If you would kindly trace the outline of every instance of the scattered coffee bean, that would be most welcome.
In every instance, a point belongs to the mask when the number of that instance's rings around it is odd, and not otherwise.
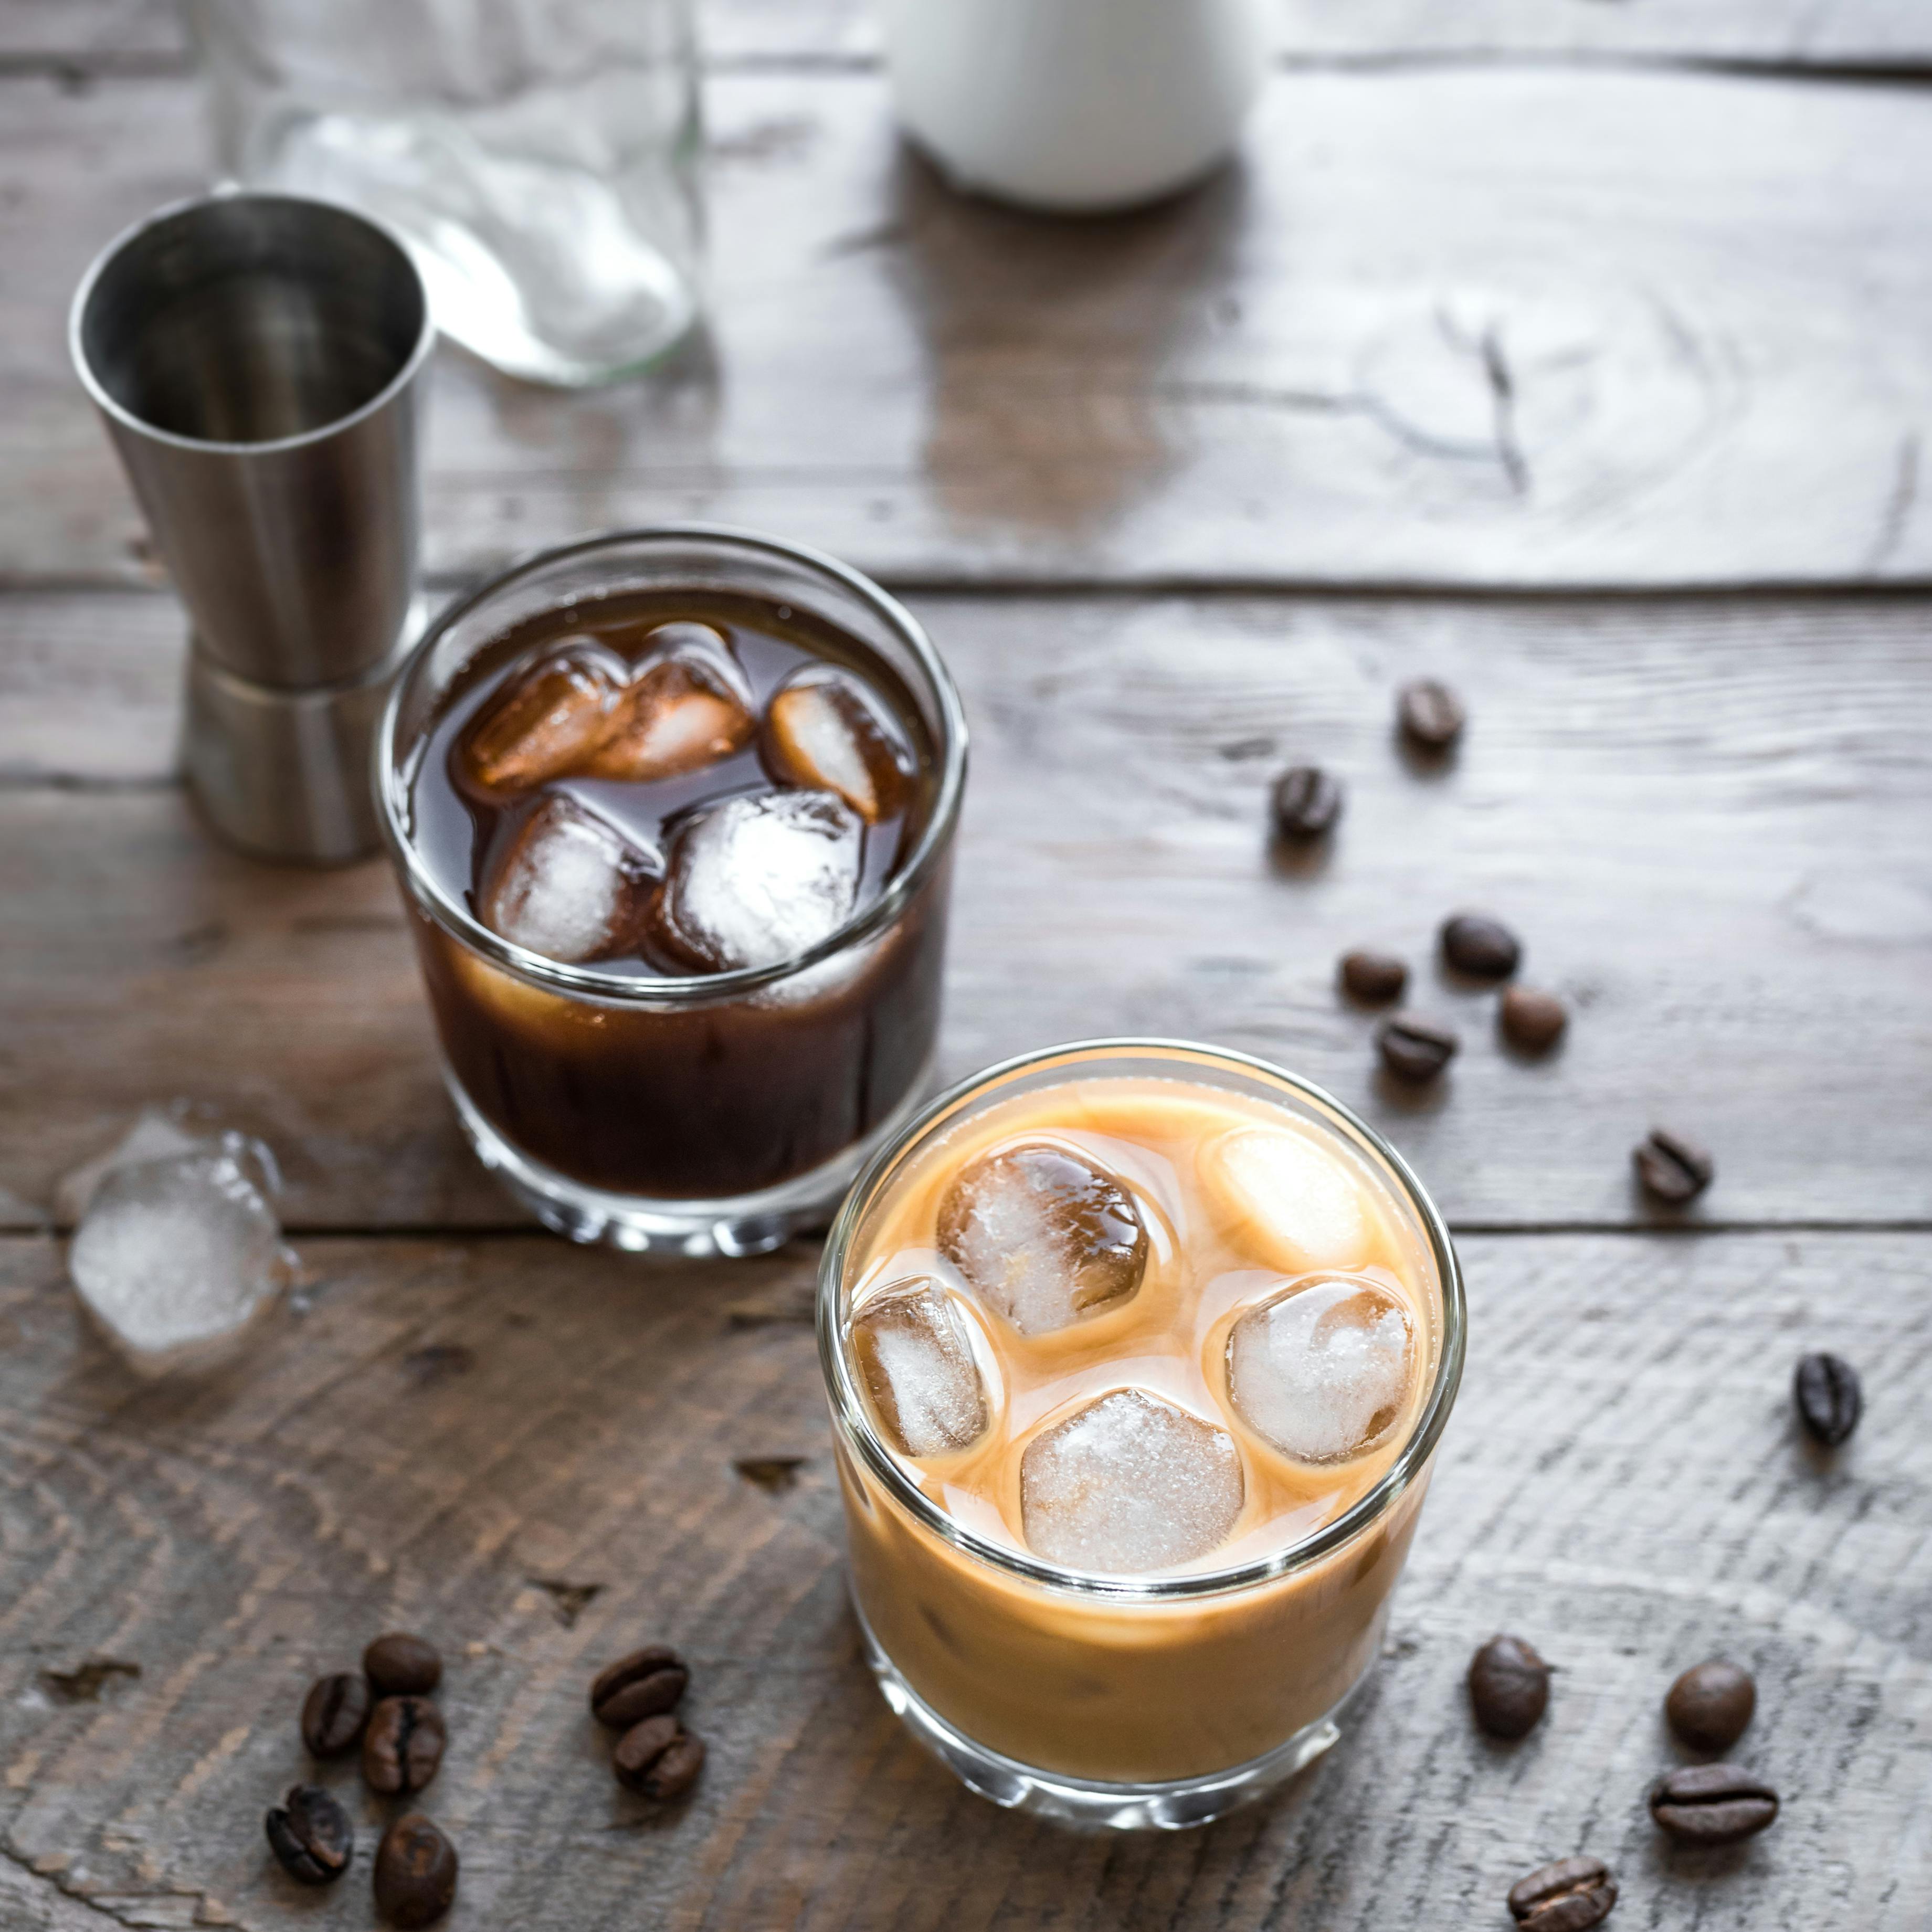
[[[646,1719],[625,1733],[614,1750],[613,1768],[618,1781],[628,1789],[663,1802],[680,1797],[694,1784],[703,1765],[705,1749],[700,1739],[680,1728],[675,1717],[662,1713]]]
[[[1633,1152],[1633,1160],[1642,1186],[1655,1198],[1669,1204],[1683,1205],[1702,1192],[1714,1178],[1714,1167],[1710,1154],[1700,1146],[1666,1129],[1657,1128]]]
[[[368,1684],[360,1673],[340,1672],[322,1677],[312,1686],[304,1702],[299,1722],[304,1746],[314,1757],[326,1760],[344,1754],[361,1742],[374,1701]]]
[[[1393,956],[1367,950],[1356,950],[1346,954],[1340,962],[1340,976],[1345,990],[1354,998],[1366,1004],[1383,1004],[1398,998],[1403,991],[1408,980],[1408,968],[1402,960]]]
[[[1833,1448],[1843,1443],[1856,1430],[1862,1413],[1862,1388],[1858,1373],[1849,1363],[1829,1352],[1804,1355],[1798,1364],[1794,1381],[1794,1396],[1801,1420],[1809,1433],[1823,1446]]]
[[[1562,1002],[1552,994],[1514,984],[1504,990],[1498,1008],[1499,1024],[1506,1038],[1519,1049],[1529,1054],[1542,1054],[1552,1047],[1566,1029],[1568,1014]]]
[[[653,1645],[630,1654],[602,1671],[590,1688],[590,1708],[598,1723],[617,1731],[627,1731],[644,1720],[672,1710],[681,1699],[688,1680],[688,1672],[682,1659],[669,1647]]]
[[[397,1820],[387,1830],[379,1845],[374,1867],[374,1899],[379,1912],[392,1924],[406,1931],[433,1924],[448,1913],[455,1897],[460,1864],[454,1846],[434,1822],[421,1814],[410,1813]]]
[[[1665,1702],[1666,1718],[1681,1741],[1695,1749],[1714,1754],[1730,1749],[1750,1724],[1755,1708],[1755,1684],[1749,1673],[1726,1659],[1712,1659],[1682,1673],[1671,1686]]]
[[[1716,1846],[1735,1843],[1762,1831],[1774,1822],[1780,1809],[1778,1793],[1768,1784],[1735,1765],[1717,1764],[1682,1767],[1657,1780],[1648,1795],[1648,1807],[1654,1822],[1674,1839],[1688,1845]]]
[[[1499,1635],[1475,1652],[1467,1676],[1473,1713],[1479,1727],[1496,1738],[1514,1741],[1525,1736],[1542,1718],[1548,1702],[1550,1666],[1524,1641],[1513,1636]]]
[[[1444,957],[1459,971],[1472,977],[1492,980],[1504,979],[1515,970],[1522,956],[1520,943],[1508,927],[1490,915],[1461,912],[1446,920],[1438,935]]]
[[[1377,1032],[1377,1046],[1384,1065],[1394,1076],[1418,1084],[1432,1078],[1442,1072],[1459,1048],[1457,1034],[1444,1025],[1414,1015],[1400,1014],[1383,1021]]]
[[[298,1785],[290,1788],[281,1807],[269,1810],[265,1819],[266,1836],[272,1852],[284,1870],[301,1883],[318,1886],[334,1882],[349,1867],[353,1852],[353,1829],[341,1806],[328,1791],[317,1786]]]
[[[1526,1875],[1510,1889],[1507,1903],[1514,1919],[1532,1932],[1585,1932],[1606,1918],[1617,1901],[1618,1892],[1614,1876],[1602,1860],[1588,1856],[1576,1856],[1553,1862]]]
[[[1279,778],[1274,790],[1274,812],[1276,829],[1285,838],[1298,841],[1310,841],[1329,832],[1340,815],[1344,798],[1340,782],[1318,766],[1292,766]]]
[[[378,1637],[366,1648],[362,1662],[368,1680],[378,1696],[425,1696],[436,1689],[442,1673],[442,1660],[436,1649],[422,1638],[405,1633],[392,1633]]]
[[[373,1790],[386,1796],[412,1793],[424,1787],[436,1775],[447,1739],[443,1718],[435,1706],[418,1696],[400,1696],[384,1698],[374,1706],[363,1742],[362,1769],[365,1781]]]
[[[1401,730],[1411,739],[1432,749],[1442,750],[1454,742],[1464,727],[1466,714],[1462,700],[1450,686],[1433,679],[1414,681],[1402,686],[1398,694],[1397,716]]]

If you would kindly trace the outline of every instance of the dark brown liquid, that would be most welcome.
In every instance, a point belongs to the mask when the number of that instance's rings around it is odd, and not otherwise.
[[[929,1058],[938,1018],[946,881],[945,866],[935,867],[891,926],[854,955],[760,992],[656,1008],[603,1004],[538,987],[489,964],[419,914],[416,934],[445,1054],[465,1094],[506,1138],[543,1164],[592,1186],[650,1198],[721,1198],[770,1188],[821,1165],[872,1131],[906,1098]],[[658,625],[696,621],[724,634],[761,713],[772,691],[803,666],[830,662],[861,680],[896,727],[912,773],[902,801],[863,830],[859,906],[872,903],[910,859],[933,808],[938,783],[933,746],[910,697],[891,670],[852,637],[811,614],[738,593],[639,593],[562,607],[524,622],[481,651],[434,719],[416,766],[411,800],[414,848],[448,896],[479,918],[490,870],[542,801],[560,792],[624,831],[645,854],[668,854],[683,824],[723,797],[778,788],[757,741],[694,772],[647,782],[565,776],[511,797],[493,797],[463,781],[460,748],[474,719],[550,645],[586,634],[634,659]],[[688,976],[694,969],[646,932],[625,952],[586,969],[622,981]]]

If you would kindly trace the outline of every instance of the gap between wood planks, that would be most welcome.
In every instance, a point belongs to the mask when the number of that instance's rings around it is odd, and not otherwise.
[[[1275,55],[1269,64],[1275,73],[1407,74],[1474,69],[1647,73],[1675,71],[1757,79],[1912,87],[1932,81],[1932,54],[1900,56],[1891,61],[1826,56],[1802,60],[1778,56],[1678,54],[1580,49],[1568,50],[1492,48]],[[194,73],[199,63],[190,52],[100,50],[0,52],[0,78],[46,78],[77,91],[100,82],[172,77]],[[700,62],[704,74],[718,76],[834,75],[878,72],[884,62],[878,53],[826,50],[710,55]]]

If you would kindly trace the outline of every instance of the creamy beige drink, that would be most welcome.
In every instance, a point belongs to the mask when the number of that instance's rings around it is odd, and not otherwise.
[[[1460,1360],[1460,1301],[1441,1226],[1397,1162],[1335,1105],[1258,1064],[1199,1049],[1125,1045],[1048,1054],[951,1100],[848,1207],[828,1256],[826,1324],[857,1600],[890,1695],[971,1783],[1078,1816],[1106,1812],[1108,1791],[1140,1793],[1118,1822],[1176,1822],[1213,1814],[1333,1741],[1332,1714],[1372,1662]],[[1196,1794],[1173,1817],[1143,1787]]]

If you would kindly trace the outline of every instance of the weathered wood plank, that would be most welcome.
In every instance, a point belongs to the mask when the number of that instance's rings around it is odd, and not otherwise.
[[[1556,55],[1636,59],[1730,60],[1805,67],[1923,65],[1932,52],[1932,23],[1906,0],[1642,0],[1608,7],[1582,0],[1468,0],[1451,9],[1416,0],[1280,0],[1276,44],[1283,58],[1391,59]],[[165,0],[0,0],[0,59],[94,61],[187,56],[178,10]],[[719,61],[868,61],[878,57],[878,28],[866,0],[700,0],[700,17],[707,53]]]
[[[144,61],[186,58],[185,36],[178,6],[172,0],[0,0],[0,60],[15,63],[40,61],[70,62],[82,68],[133,59]]]
[[[1909,0],[1630,0],[1609,6],[1586,0],[1463,0],[1448,7],[1427,0],[1275,0],[1277,54],[1284,60],[1386,61],[1540,56],[1628,60],[1727,61],[1805,68],[1838,66],[1921,68],[1932,53],[1932,21]],[[714,58],[859,61],[878,58],[880,38],[874,9],[866,0],[705,0],[701,14],[708,50]]]
[[[1932,202],[1898,185],[1932,174],[1932,118],[1913,89],[1693,76],[1475,71],[1282,75],[1269,88],[1244,168],[1166,210],[1098,225],[1038,223],[954,198],[898,148],[875,75],[736,76],[713,85],[714,332],[656,380],[568,398],[498,381],[451,354],[436,376],[428,494],[429,560],[448,573],[602,525],[697,514],[806,537],[900,580],[1172,580],[1538,586],[1925,580],[1932,572],[1932,513],[1919,487],[1932,382],[1922,340],[1932,270]],[[119,80],[74,98],[31,77],[0,83],[0,161],[22,185],[0,212],[0,404],[9,413],[0,574],[18,580],[139,577],[135,514],[64,359],[60,313],[88,254],[115,226],[197,178],[198,120],[186,80]]]
[[[166,1924],[366,1926],[368,1852],[380,1821],[349,1769],[326,1771],[359,1820],[363,1862],[334,1893],[298,1899],[266,1858],[260,1814],[306,1766],[295,1732],[302,1690],[383,1627],[420,1628],[445,1647],[452,1750],[426,1801],[462,1847],[464,1887],[451,1929],[843,1928],[1369,1928],[1500,1923],[1508,1884],[1546,1858],[1588,1848],[1618,1869],[1630,1922],[1724,1928],[1922,1924],[1932,1906],[1922,1822],[1932,1793],[1932,1462],[1918,1398],[1932,1360],[1926,1236],[1474,1238],[1463,1244],[1473,1302],[1471,1364],[1372,1696],[1346,1743],[1288,1796],[1198,1834],[1078,1839],[1000,1814],[958,1788],[900,1732],[866,1676],[844,1595],[840,1528],[810,1331],[800,1323],[734,1325],[728,1305],[801,1289],[811,1256],[716,1269],[653,1268],[541,1240],[307,1242],[311,1306],[282,1319],[247,1370],[200,1390],[136,1389],[77,1328],[51,1243],[0,1243],[0,1525],[9,1559],[0,1572],[0,1890],[41,1898],[44,1923]],[[1785,1794],[1775,1829],[1732,1856],[1666,1855],[1640,1808],[1646,1783],[1676,1760],[1658,1714],[1670,1676],[1714,1651],[1736,1656],[1760,1678],[1760,1713],[1738,1753]],[[581,1696],[596,1665],[645,1637],[677,1643],[694,1661],[688,1717],[711,1742],[707,1774],[686,1810],[651,1817],[612,1786]],[[1563,1667],[1544,1727],[1514,1750],[1486,1744],[1468,1724],[1461,1679],[1471,1649],[1501,1627],[1523,1632]],[[1827,1342],[1864,1370],[1869,1408],[1858,1436],[1831,1462],[1795,1437],[1786,1393],[1794,1355]],[[63,1702],[44,1676],[98,1657],[138,1665],[88,1702]],[[734,1476],[734,1457],[802,1455],[796,1486],[771,1495]],[[571,1621],[554,1584],[596,1591]]]
[[[1709,1139],[1721,1176],[1699,1212],[1720,1222],[1932,1219],[1932,1028],[1925,1008],[1932,906],[1923,863],[1932,716],[1932,628],[1918,599],[1515,601],[926,597],[914,601],[959,676],[976,734],[957,885],[943,1063],[949,1076],[1051,1040],[1112,1032],[1192,1035],[1252,1050],[1309,1073],[1388,1130],[1459,1222],[1512,1226],[1641,1220],[1627,1151],[1655,1118]],[[380,864],[323,875],[268,871],[213,850],[167,780],[179,622],[168,599],[98,596],[0,598],[0,877],[10,928],[0,958],[0,1186],[16,1197],[15,1226],[145,1102],[186,1094],[267,1134],[286,1160],[297,1225],[362,1227],[502,1221],[506,1214],[450,1127],[394,890]],[[1543,1064],[1516,1062],[1492,1037],[1492,997],[1444,984],[1430,958],[1436,922],[1462,904],[1492,907],[1523,933],[1528,980],[1559,988],[1576,1010],[1570,1038]],[[1409,1096],[1375,1074],[1370,1016],[1347,1008],[1332,983],[1335,958],[1358,944],[1392,946],[1415,964],[1414,1001],[1461,1027],[1466,1047],[1440,1093]],[[1343,776],[1348,809],[1328,853],[1271,859],[1264,839],[1266,787],[1283,764],[1313,758]],[[1467,692],[1474,716],[1460,755],[1442,772],[1412,770],[1390,736],[1392,688],[1422,672],[1446,675]]]

